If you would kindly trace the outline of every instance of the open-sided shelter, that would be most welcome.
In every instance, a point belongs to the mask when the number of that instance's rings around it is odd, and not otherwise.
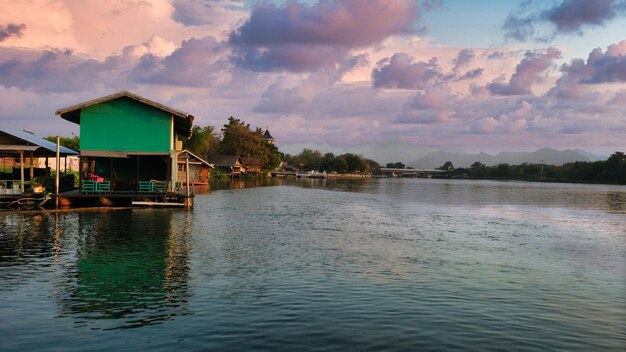
[[[0,127],[0,166],[3,170],[0,173],[0,190],[11,190],[12,193],[25,191],[25,185],[32,181],[35,176],[35,158],[56,158],[56,144],[27,132],[5,127]],[[60,157],[65,158],[72,155],[78,155],[78,152],[65,147],[59,146]],[[17,171],[17,165],[19,165],[19,175],[16,175]],[[28,170],[25,170],[25,165],[28,165]]]
[[[55,113],[62,118],[80,125],[80,151],[81,161],[80,170],[81,180],[88,180],[105,183],[112,192],[126,192],[139,191],[140,187],[148,182],[166,186],[170,190],[174,190],[177,181],[178,169],[177,157],[182,148],[182,141],[190,137],[194,116],[126,91],[117,93],[60,109]]]

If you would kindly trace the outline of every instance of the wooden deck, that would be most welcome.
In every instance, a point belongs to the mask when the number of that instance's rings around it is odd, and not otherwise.
[[[153,193],[139,192],[82,192],[77,190],[60,193],[59,202],[61,206],[68,206],[72,207],[77,206],[166,206],[171,207],[173,206],[184,207],[187,202],[192,203],[193,194],[187,198],[186,194],[175,192],[151,192]]]

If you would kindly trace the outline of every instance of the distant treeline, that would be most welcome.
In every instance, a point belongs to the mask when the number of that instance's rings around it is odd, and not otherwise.
[[[213,126],[207,126],[203,127],[197,126],[193,127],[191,138],[183,142],[183,147],[207,161],[211,161],[215,155],[236,155],[242,157],[252,157],[256,158],[261,162],[263,171],[269,171],[279,166],[280,162],[280,153],[275,145],[267,143],[263,140],[263,130],[260,128],[252,129],[250,125],[241,120],[230,116],[228,122],[222,126],[219,134]]]
[[[606,161],[584,162],[580,161],[566,164],[560,166],[524,163],[520,165],[510,165],[505,163],[494,166],[487,166],[479,162],[475,162],[468,168],[454,168],[451,162],[447,162],[438,169],[445,170],[449,170],[451,177],[482,179],[539,180],[563,182],[605,183],[622,184],[626,184],[626,157],[624,152],[615,152]]]
[[[349,153],[342,154],[337,156],[332,153],[326,153],[322,155],[318,150],[305,149],[298,155],[282,154],[282,160],[296,167],[301,170],[308,170],[344,173],[378,173],[380,168],[379,164],[374,161],[355,154]]]

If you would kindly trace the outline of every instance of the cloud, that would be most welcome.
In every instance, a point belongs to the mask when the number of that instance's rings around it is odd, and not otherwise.
[[[523,15],[509,15],[503,27],[506,38],[521,41],[525,41],[530,39],[547,40],[547,38],[537,37],[535,27],[542,24],[551,24],[554,28],[553,36],[561,34],[576,34],[581,35],[584,27],[595,27],[602,26],[614,19],[626,13],[626,2],[621,0],[564,0],[548,8],[539,9]],[[531,2],[524,2],[520,11],[523,13]]]
[[[4,41],[9,38],[12,37],[22,37],[23,34],[27,26],[23,23],[21,24],[17,24],[11,23],[5,26],[1,25],[0,26],[0,42]]]
[[[607,21],[616,18],[618,7],[623,5],[619,5],[618,1],[612,0],[595,0],[591,1],[585,0],[566,0],[559,5],[544,12],[544,17],[556,26],[557,30],[562,33],[572,33],[579,32],[583,26],[598,26],[602,25]]]
[[[534,52],[528,51],[525,58],[517,66],[515,72],[511,77],[509,81],[505,83],[499,82],[492,82],[486,86],[492,94],[505,96],[514,95],[528,95],[532,94],[531,89],[532,86],[542,81],[543,75],[552,65],[554,60],[561,56],[561,52],[554,48],[549,48],[545,53],[541,54]]]
[[[173,0],[172,5],[174,9],[172,17],[175,21],[186,26],[204,26],[206,25],[222,27],[226,19],[233,20],[243,14],[245,3],[235,0]]]
[[[475,68],[477,69],[473,69],[467,72],[463,75],[456,78],[456,79],[460,81],[460,80],[473,79],[479,77],[483,74],[484,70],[483,68]]]
[[[292,81],[291,77],[283,76],[278,77],[274,83],[270,85],[262,95],[260,101],[252,110],[260,113],[300,113],[305,110],[311,99],[307,97],[306,90],[312,86],[328,83],[323,81],[319,75],[312,75],[306,81],[299,84]]]
[[[142,56],[140,62],[131,72],[131,76],[135,81],[140,83],[161,84],[192,87],[207,87],[213,85],[230,65],[224,60],[226,56],[224,46],[211,36],[198,39],[194,38],[183,41],[180,48],[163,58],[150,54]]]
[[[462,68],[467,66],[476,58],[476,54],[474,50],[470,49],[462,49],[452,61],[453,65],[452,72],[446,76],[446,79],[454,79],[458,81],[473,79],[478,77],[482,75],[485,70],[482,68],[477,68],[471,69],[464,74],[461,75],[459,72]]]
[[[602,53],[601,49],[597,49],[593,50],[588,59],[587,64],[590,70],[589,78],[583,81],[583,83],[601,83],[626,82],[626,40],[622,40],[619,44],[614,44],[609,46],[606,53]]]
[[[415,62],[407,53],[396,53],[389,59],[385,59],[380,61],[377,68],[373,69],[372,74],[372,80],[374,88],[389,88],[412,89],[423,89],[442,79],[444,75],[439,66],[437,58],[433,58],[426,62],[421,61]]]
[[[23,90],[45,93],[57,92],[85,91],[98,86],[107,86],[117,89],[128,89],[137,84],[163,85],[191,87],[209,87],[222,79],[230,66],[226,60],[228,56],[223,45],[210,36],[200,39],[192,38],[182,42],[178,49],[174,43],[154,35],[147,43],[125,47],[122,55],[109,56],[102,60],[88,59],[69,50],[54,49],[40,52],[27,50],[0,48],[0,85],[7,88],[16,87]]]
[[[207,2],[191,0],[175,0],[173,2],[174,10],[173,19],[178,22],[188,26],[197,26],[210,23],[211,14],[214,10],[214,6]]]
[[[401,0],[394,1],[350,0],[343,1],[327,0],[310,6],[294,1],[287,2],[283,7],[267,2],[262,2],[252,10],[250,17],[230,34],[229,43],[234,49],[234,61],[240,66],[257,71],[270,71],[283,70],[299,72],[313,70],[324,67],[331,67],[345,58],[352,49],[372,46],[393,35],[402,35],[416,33],[416,23],[421,12],[429,9],[428,2]]]
[[[41,53],[26,51],[6,49],[0,51],[0,85],[7,88],[16,87],[23,90],[45,93],[54,92],[80,91],[93,88],[98,83],[112,83],[114,73],[120,64],[119,58],[111,58],[102,62],[94,60],[86,60],[74,55],[71,50],[47,50]]]
[[[451,92],[449,87],[443,84],[438,84],[417,92],[415,96],[411,97],[408,103],[404,104],[402,112],[393,122],[408,124],[416,124],[439,123],[451,122],[451,118],[455,115],[455,111],[458,103],[462,101],[462,96]]]
[[[610,83],[626,83],[626,40],[619,42],[621,43],[609,45],[605,53],[599,48],[595,49],[590,53],[586,62],[581,59],[574,59],[568,64],[564,64],[560,69],[563,74],[557,81],[555,87],[550,90],[549,94],[564,99],[571,99],[578,98],[585,94],[588,90],[587,85]]]
[[[415,109],[432,109],[448,107],[460,100],[460,96],[457,94],[453,94],[448,87],[440,85],[428,88],[422,92],[418,92],[411,100],[410,106]]]
[[[473,50],[471,49],[464,49],[458,52],[457,57],[453,60],[453,62],[454,66],[453,71],[457,71],[461,68],[469,64],[476,56]]]
[[[148,41],[138,45],[133,45],[125,47],[122,52],[124,56],[129,56],[135,58],[139,58],[147,54],[153,55],[159,57],[163,57],[167,56],[171,54],[177,49],[177,45],[175,43],[157,35],[153,35]]]
[[[490,52],[486,52],[487,58],[488,59],[493,60],[497,60],[505,58],[507,54],[505,52],[498,50],[496,51]]]

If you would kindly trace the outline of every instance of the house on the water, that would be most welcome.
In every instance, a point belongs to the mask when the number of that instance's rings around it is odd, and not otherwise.
[[[0,127],[0,194],[6,195],[23,193],[33,188],[35,179],[42,176],[49,176],[48,159],[53,158],[52,164],[55,164],[56,152],[56,144],[27,132],[5,127]],[[60,146],[58,151],[65,165],[68,156],[79,155],[76,151]],[[38,167],[38,159],[45,160],[44,168]],[[51,189],[47,191],[55,191]]]
[[[241,159],[246,169],[246,173],[249,174],[256,174],[257,176],[261,174],[262,172],[262,168],[263,164],[260,158],[256,157],[252,157],[248,156],[250,157],[242,157]]]
[[[182,141],[190,137],[194,116],[126,91],[117,93],[60,109],[55,114],[61,118],[80,125],[80,167],[81,189],[83,193],[99,192],[104,193],[143,193],[160,192],[164,193],[174,191],[180,181],[178,157],[183,150]]]
[[[229,177],[233,178],[237,178],[246,173],[246,168],[240,157],[236,155],[217,155],[212,158],[211,162],[217,170],[228,175]]]
[[[210,171],[215,167],[186,149],[178,154],[178,173],[177,178],[181,184],[186,185],[187,169],[187,164],[189,167],[189,185],[207,185],[210,179]]]

